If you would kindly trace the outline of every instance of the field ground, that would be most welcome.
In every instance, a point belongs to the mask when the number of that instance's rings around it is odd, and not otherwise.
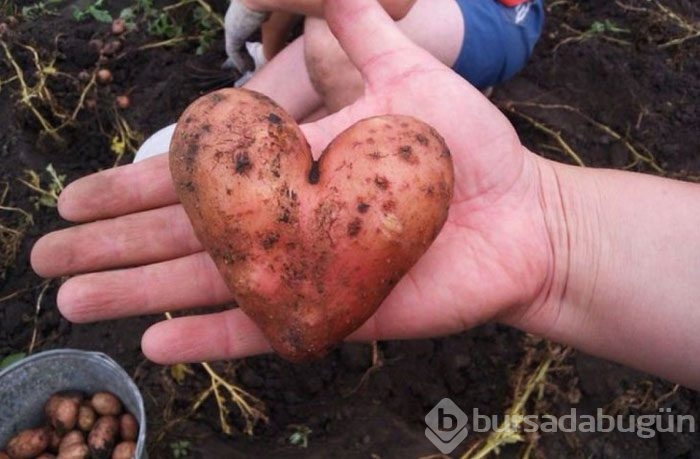
[[[152,458],[323,457],[363,458],[422,457],[437,453],[424,436],[424,415],[445,396],[467,411],[477,408],[485,415],[548,413],[594,413],[597,407],[614,414],[656,414],[662,407],[700,419],[700,397],[696,393],[661,380],[491,324],[448,338],[406,342],[379,342],[375,367],[371,345],[346,344],[319,362],[295,366],[271,355],[226,363],[165,367],[146,362],[138,346],[143,329],[160,317],[146,317],[89,325],[72,325],[59,316],[54,302],[59,280],[43,281],[28,268],[28,253],[34,241],[47,231],[66,226],[52,206],[62,185],[91,172],[130,161],[134,145],[159,128],[174,121],[216,72],[224,54],[217,19],[207,13],[204,1],[184,0],[163,14],[146,0],[116,0],[103,7],[100,2],[45,0],[41,3],[0,1],[0,164],[0,357],[60,347],[69,347],[105,351],[122,364],[140,386],[147,404],[150,454]],[[492,100],[510,117],[527,146],[548,157],[574,164],[625,169],[695,181],[700,179],[700,4],[691,0],[549,1],[546,30],[523,74],[495,90]],[[614,433],[561,433],[522,437],[471,434],[452,457],[499,451],[503,457],[681,457],[700,458],[700,436],[696,433],[661,433],[651,438]],[[242,388],[258,399],[265,416],[246,422],[226,391]],[[118,38],[111,34],[105,12],[116,15],[131,6],[136,28]],[[97,67],[110,69],[114,80],[107,86],[94,81]],[[212,375],[223,376],[230,386],[216,386],[222,402],[217,404]],[[127,94],[132,102],[128,108],[116,108],[116,97]],[[224,418],[232,433],[225,435],[219,414],[221,405],[229,411]],[[222,1],[212,4],[215,12],[224,13]],[[85,16],[80,23],[74,18],[74,7]]]

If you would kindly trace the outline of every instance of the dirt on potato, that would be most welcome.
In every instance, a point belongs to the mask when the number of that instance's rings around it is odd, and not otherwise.
[[[697,393],[626,368],[579,353],[549,347],[510,328],[488,324],[460,334],[438,339],[370,344],[344,344],[316,363],[292,365],[271,354],[211,365],[213,369],[264,402],[268,423],[259,418],[250,435],[238,409],[230,402],[227,418],[232,435],[223,434],[216,400],[209,396],[193,414],[190,409],[198,396],[210,386],[210,378],[202,365],[163,367],[147,362],[140,351],[140,337],[147,326],[162,317],[144,317],[87,325],[73,325],[61,318],[54,303],[59,280],[46,283],[31,272],[28,262],[29,249],[40,235],[65,225],[51,205],[51,194],[40,193],[18,180],[49,190],[62,175],[64,184],[86,174],[131,160],[127,137],[132,144],[178,119],[185,107],[221,78],[217,70],[225,55],[220,31],[203,55],[196,55],[197,41],[188,41],[176,46],[144,47],[160,40],[142,28],[113,35],[110,23],[73,19],[72,5],[84,9],[85,2],[43,2],[47,11],[30,20],[21,19],[21,9],[35,2],[0,2],[0,39],[14,59],[15,67],[0,48],[0,251],[0,355],[67,347],[104,351],[124,366],[142,391],[148,415],[149,457],[168,458],[185,453],[188,458],[246,457],[315,458],[420,457],[438,453],[425,436],[424,416],[446,396],[469,414],[475,409],[486,416],[501,416],[511,406],[519,381],[529,381],[538,388],[525,404],[526,413],[568,414],[572,407],[580,414],[594,414],[598,408],[622,414],[656,414],[662,408],[700,418],[700,398]],[[491,99],[507,114],[530,149],[558,161],[631,170],[689,180],[700,180],[700,72],[699,5],[689,0],[628,0],[617,2],[596,0],[547,2],[548,14],[544,33],[523,73],[495,90]],[[534,457],[696,457],[700,442],[697,433],[658,432],[650,438],[619,432],[546,433],[501,448],[501,457],[520,457],[526,450]],[[48,104],[34,97],[38,113],[54,127],[71,117],[94,70],[108,68],[113,81],[90,88],[74,121],[60,131],[60,139],[47,134],[35,112],[22,103],[16,68],[22,69],[28,87],[35,87],[38,77],[32,48],[43,66],[61,73],[44,72],[57,115]],[[486,435],[472,430],[451,456],[458,457]],[[119,39],[122,49],[101,59],[96,44]],[[551,361],[553,368],[544,381],[532,378],[542,361]],[[107,6],[113,16],[132,3],[117,0]],[[116,97],[128,95],[129,106],[118,108]],[[234,163],[244,172],[249,164],[243,156]],[[357,212],[368,211],[367,202],[357,202]],[[211,3],[223,15],[225,1]],[[57,179],[45,168],[51,163]]]

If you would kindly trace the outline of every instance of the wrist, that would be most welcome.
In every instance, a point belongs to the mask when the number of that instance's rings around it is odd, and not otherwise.
[[[693,362],[700,348],[697,326],[700,316],[697,299],[700,291],[697,281],[700,270],[700,243],[697,236],[700,214],[691,211],[700,201],[700,186],[642,174],[609,170],[576,168],[539,159],[537,163],[540,171],[541,205],[551,249],[550,263],[540,292],[529,306],[520,309],[518,314],[506,318],[505,322],[521,329],[576,348],[695,388],[700,387],[700,368],[687,362]]]
[[[539,291],[532,302],[504,321],[522,330],[555,340],[565,339],[570,328],[587,320],[597,283],[601,260],[601,247],[605,242],[601,239],[600,222],[600,197],[594,180],[579,167],[570,166],[545,159],[533,154],[534,161],[539,173],[539,197],[543,221],[549,241],[550,259]]]

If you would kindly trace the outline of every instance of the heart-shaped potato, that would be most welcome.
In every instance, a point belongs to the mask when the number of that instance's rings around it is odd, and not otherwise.
[[[170,166],[177,191],[198,238],[212,257],[240,308],[258,324],[274,349],[288,360],[301,361],[319,357],[366,321],[437,236],[446,219],[453,190],[453,169],[450,154],[441,136],[428,125],[410,116],[382,116],[361,120],[335,138],[315,163],[310,148],[296,122],[269,98],[244,89],[225,89],[203,96],[186,109],[177,125],[170,148]]]

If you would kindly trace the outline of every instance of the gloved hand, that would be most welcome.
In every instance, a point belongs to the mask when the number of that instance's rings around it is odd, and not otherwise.
[[[258,42],[246,42],[245,47],[252,58],[254,64],[254,68],[243,73],[238,80],[234,83],[234,87],[241,87],[250,80],[255,73],[267,63],[267,60],[264,55],[262,43]]]
[[[232,0],[225,16],[225,21],[224,25],[225,33],[225,47],[228,58],[221,67],[224,69],[236,69],[243,74],[248,66],[244,57],[244,52],[243,47],[247,38],[264,22],[267,17],[268,13],[250,10],[241,0]]]

